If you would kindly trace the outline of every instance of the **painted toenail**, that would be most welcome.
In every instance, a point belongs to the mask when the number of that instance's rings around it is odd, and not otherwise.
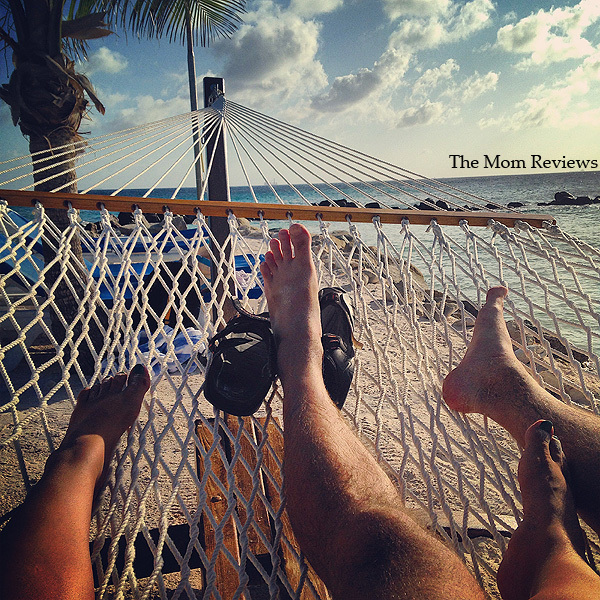
[[[141,364],[137,364],[132,368],[131,372],[131,375],[142,375],[145,373],[145,369],[143,365]]]
[[[541,429],[546,432],[551,436],[553,435],[554,431],[553,424],[551,421],[547,420],[542,420],[539,424],[539,429]]]

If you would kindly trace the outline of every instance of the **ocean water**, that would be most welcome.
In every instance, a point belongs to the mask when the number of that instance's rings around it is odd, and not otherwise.
[[[512,201],[522,202],[525,206],[519,209],[520,211],[539,214],[550,214],[565,231],[595,247],[600,247],[600,204],[583,206],[538,206],[538,203],[553,201],[555,192],[566,191],[576,196],[589,196],[593,198],[600,196],[600,171],[585,172],[517,175],[457,178],[440,180],[468,192],[475,194],[487,200],[505,205]]]
[[[600,171],[561,173],[452,178],[438,180],[490,202],[506,205],[510,202],[517,201],[525,204],[519,211],[541,214],[550,214],[555,218],[559,226],[572,235],[596,247],[600,246],[600,205],[578,206],[560,206],[540,207],[537,203],[553,201],[555,192],[567,191],[576,196],[589,196],[593,198],[600,195]],[[279,197],[286,203],[300,203],[301,199],[287,186],[274,186]],[[232,201],[252,202],[253,198],[247,187],[234,187],[230,188]],[[277,202],[269,186],[255,186],[254,191],[258,201]],[[322,196],[307,185],[298,186],[309,201],[316,202],[322,200]],[[169,199],[175,190],[168,188],[161,188],[153,191],[151,197]],[[196,199],[196,188],[181,188],[177,197],[181,199]],[[82,211],[81,215],[84,220],[99,221],[99,214],[94,211]],[[128,189],[121,195],[142,196],[147,190]],[[428,193],[416,193],[419,198],[426,198]],[[98,190],[98,193],[111,193],[107,190]]]
[[[600,171],[560,173],[451,178],[438,180],[456,188],[477,196],[488,202],[493,202],[503,205],[516,201],[523,203],[522,212],[550,214],[555,218],[559,226],[570,234],[595,247],[600,247],[600,205],[576,206],[538,206],[538,203],[552,201],[556,192],[567,191],[576,196],[589,196],[593,198],[600,195]],[[303,201],[287,186],[273,186],[279,197],[286,203],[300,203]],[[253,198],[247,187],[234,187],[230,188],[232,201],[252,202]],[[254,191],[258,200],[266,202],[278,202],[268,186],[255,186]],[[298,187],[310,202],[318,202],[323,199],[321,195],[305,184]],[[196,198],[196,191],[194,187],[180,188],[177,198],[192,200]],[[175,190],[171,188],[158,188],[149,195],[153,198],[170,198]],[[100,220],[99,211],[81,211],[81,217],[85,220],[95,222]],[[141,196],[148,190],[144,189],[128,189],[119,194],[129,196]],[[31,209],[19,208],[18,211],[25,216],[31,215]],[[110,194],[112,190],[96,190],[90,193]],[[383,195],[375,192],[374,197],[389,202]],[[420,193],[415,194],[420,199],[426,199],[427,193]]]

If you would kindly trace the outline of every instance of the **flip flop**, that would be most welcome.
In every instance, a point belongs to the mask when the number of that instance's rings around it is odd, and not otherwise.
[[[354,372],[354,359],[355,353],[353,345],[353,314],[351,305],[347,300],[344,291],[340,288],[325,288],[319,291],[319,301],[321,314],[322,336],[322,343],[324,351],[323,364],[323,376],[326,388],[331,398],[337,407],[341,409],[346,399],[352,380]]]
[[[254,315],[244,310],[238,300],[233,298],[234,306],[239,314],[232,318],[227,324],[225,328],[209,340],[209,349],[212,353],[206,374],[204,394],[207,400],[217,409],[236,416],[247,416],[256,412],[270,389],[277,374],[277,366],[275,341],[269,319],[260,315]]]

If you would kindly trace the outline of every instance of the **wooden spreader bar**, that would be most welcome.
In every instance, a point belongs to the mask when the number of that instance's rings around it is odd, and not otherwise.
[[[537,228],[542,228],[544,222],[555,223],[554,217],[547,214],[532,214],[505,212],[425,210],[411,209],[377,209],[278,204],[217,201],[178,200],[87,194],[76,194],[33,191],[0,190],[0,198],[5,200],[9,205],[20,206],[32,206],[39,201],[45,208],[68,208],[69,204],[75,209],[96,210],[104,206],[108,211],[123,212],[131,212],[136,206],[149,213],[161,213],[167,208],[175,214],[195,214],[198,207],[202,214],[209,217],[225,217],[232,211],[237,217],[252,218],[261,217],[273,220],[285,220],[291,217],[295,220],[314,220],[319,216],[326,221],[346,221],[348,217],[354,222],[371,222],[376,215],[384,224],[401,224],[404,218],[408,218],[411,224],[429,225],[433,218],[441,225],[458,225],[461,220],[467,220],[470,226],[487,226],[490,218],[509,227],[514,227],[516,221],[524,221]]]

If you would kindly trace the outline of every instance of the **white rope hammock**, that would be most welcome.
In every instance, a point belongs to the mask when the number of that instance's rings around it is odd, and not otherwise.
[[[388,208],[402,212],[419,202],[445,216],[449,208],[519,213],[386,163],[220,98],[211,108],[80,142],[75,174],[82,196],[103,190],[100,235],[92,236],[71,207],[69,228],[60,232],[38,202],[29,221],[0,201],[0,372],[4,387],[0,409],[0,451],[6,475],[3,512],[11,511],[41,474],[44,460],[61,440],[79,389],[142,361],[152,371],[152,386],[136,424],[118,452],[114,476],[93,521],[91,551],[100,598],[293,598],[327,598],[327,594],[299,555],[285,521],[277,440],[281,434],[281,388],[276,384],[258,414],[244,421],[215,412],[202,395],[208,338],[227,321],[228,303],[218,290],[230,290],[253,312],[267,310],[258,267],[274,229],[291,221],[268,221],[258,213],[262,201],[293,206],[320,204]],[[460,361],[471,336],[474,316],[490,286],[502,284],[510,288],[505,314],[517,354],[540,383],[563,400],[597,413],[600,400],[600,252],[549,223],[539,229],[522,220],[510,228],[492,218],[486,229],[462,220],[456,226],[420,225],[399,217],[397,225],[386,225],[376,209],[370,225],[349,218],[334,226],[320,206],[309,223],[320,287],[336,285],[347,290],[357,310],[355,337],[360,341],[353,384],[343,411],[395,482],[407,505],[430,521],[430,527],[451,544],[490,593],[496,593],[493,573],[522,512],[515,471],[520,452],[506,431],[476,415],[467,418],[448,409],[440,396],[442,379]],[[229,167],[246,185],[230,188],[231,199],[258,205],[254,224],[228,215],[228,237],[220,241],[213,235],[200,201],[187,202],[201,208],[187,231],[180,231],[171,210],[166,210],[160,231],[150,231],[140,200],[127,236],[109,218],[110,197],[121,193],[150,199],[166,180],[178,180],[164,204],[174,205],[194,182],[193,127],[201,132],[202,200],[228,200],[209,197],[208,176],[216,159],[208,144],[227,134]],[[0,187],[32,191],[31,160],[40,179],[51,163],[43,154],[0,163]],[[75,315],[65,319],[55,295],[64,284],[80,299]],[[87,269],[74,266],[71,241],[79,235]],[[93,356],[93,372],[85,372],[77,357],[85,351]],[[41,243],[50,245],[57,258],[44,265]],[[66,169],[74,147],[56,149],[53,160],[63,152]],[[66,334],[58,337],[51,323],[59,320]],[[225,571],[230,587],[220,588]]]

